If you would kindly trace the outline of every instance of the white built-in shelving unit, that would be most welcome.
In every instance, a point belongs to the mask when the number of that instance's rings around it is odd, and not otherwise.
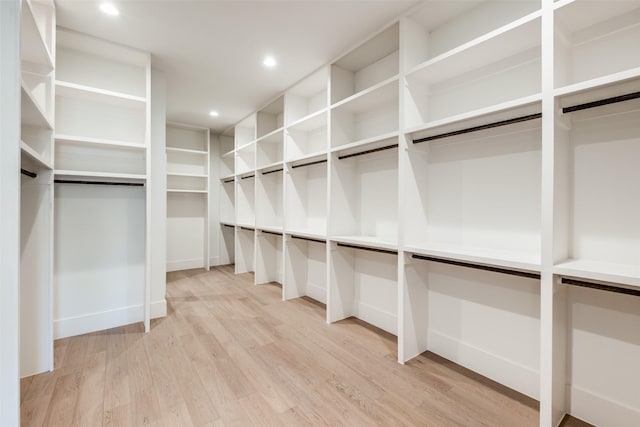
[[[209,129],[176,123],[167,123],[166,132],[167,176],[167,271],[173,271],[197,268],[209,269],[209,250],[210,246],[209,219],[209,181],[210,159],[210,140]]]
[[[21,61],[21,134],[20,143],[22,178],[20,200],[20,376],[27,376],[53,369],[53,330],[52,326],[53,262],[53,196],[54,135],[55,51],[55,7],[53,1],[31,1],[23,0],[21,11],[20,57]]]
[[[150,315],[150,258],[152,234],[150,224],[150,195],[148,191],[150,180],[150,54],[59,28],[57,34],[55,97],[56,122],[55,139],[55,254],[54,335],[58,338],[143,321],[148,331]],[[176,155],[181,159],[190,159],[193,154],[185,150]],[[207,167],[203,161],[200,173],[207,175]]]
[[[566,413],[597,425],[636,426],[640,417],[640,372],[634,362],[640,357],[640,196],[640,114],[640,57],[634,53],[640,38],[640,1],[569,0],[551,1],[425,1],[342,56],[302,80],[266,106],[233,127],[234,143],[221,150],[221,219],[229,237],[234,232],[236,272],[255,271],[255,283],[281,282],[284,299],[307,296],[325,303],[328,323],[354,316],[398,336],[398,359],[402,364],[428,349],[540,401],[540,426],[555,427]]]

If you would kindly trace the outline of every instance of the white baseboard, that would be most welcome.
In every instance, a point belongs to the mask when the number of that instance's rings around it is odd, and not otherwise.
[[[573,416],[587,422],[595,425],[623,427],[638,427],[640,418],[640,408],[634,408],[605,396],[584,389],[577,386],[567,385],[567,392],[569,396],[569,407],[567,412]]]
[[[428,350],[456,363],[539,401],[539,374],[536,370],[469,344],[430,329],[427,334]]]
[[[59,339],[113,328],[143,321],[144,313],[142,305],[135,305],[107,311],[92,313],[80,316],[54,320],[54,339]],[[150,308],[151,318],[165,317],[167,311],[166,304],[166,300],[152,302]]]
[[[197,259],[192,259],[172,261],[167,261],[167,272],[179,271],[184,270],[199,268],[204,268],[203,263],[203,258],[195,258]]]
[[[384,311],[378,308],[361,302],[358,306],[355,316],[360,319],[392,334],[397,336],[397,317],[395,314]]]

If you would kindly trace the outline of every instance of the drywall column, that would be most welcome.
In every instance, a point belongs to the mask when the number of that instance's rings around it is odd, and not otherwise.
[[[0,5],[0,80],[0,344],[0,425],[8,427],[20,425],[19,400],[20,393],[19,370],[19,273],[20,233],[19,220],[20,198],[20,151],[19,147],[20,135],[20,21],[21,9],[19,0],[1,0]]]
[[[166,221],[167,213],[166,180],[166,80],[164,73],[152,68],[151,73],[151,148],[150,152],[151,166],[148,194],[148,201],[151,205],[151,226],[147,229],[151,230],[151,259],[150,263],[151,285],[151,318],[164,317],[167,312],[165,295],[166,291]]]

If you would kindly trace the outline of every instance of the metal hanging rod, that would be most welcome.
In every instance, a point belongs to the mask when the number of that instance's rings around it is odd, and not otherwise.
[[[99,181],[74,180],[67,180],[57,179],[53,182],[61,184],[80,184],[93,185],[116,186],[122,186],[143,187],[144,183],[119,182]]]
[[[278,172],[282,172],[283,170],[283,168],[278,169],[272,170],[270,171],[262,172],[262,175],[266,175]]]
[[[246,179],[253,178],[256,176],[254,175],[249,175],[247,176],[241,177],[242,180]]]
[[[222,224],[224,227],[235,228],[235,226],[227,224]]]
[[[347,244],[343,243],[337,243],[337,246],[348,248],[365,250],[368,251],[382,253],[394,255],[398,255],[396,251],[381,249],[367,247],[363,246]]]
[[[269,234],[278,236],[282,236],[282,233],[270,231],[264,230],[260,230],[261,232],[265,234]]]
[[[240,229],[248,231],[255,231],[255,229],[250,227],[241,226]]]
[[[233,178],[232,179],[228,179],[223,181],[223,183],[230,183],[235,181]]]
[[[317,164],[325,163],[328,161],[325,159],[321,160],[320,160],[302,164],[294,165],[292,167],[293,169],[301,167],[309,166]]]
[[[495,267],[452,260],[421,255],[413,254],[412,258],[457,266],[488,271],[498,273],[511,275],[534,279],[540,279],[541,275],[537,273],[533,273]]]
[[[294,239],[296,239],[313,242],[320,243],[326,243],[326,241],[324,240],[315,239],[311,238],[294,235],[290,236]]]
[[[372,153],[396,148],[398,147],[398,144],[394,144],[386,146],[368,150],[362,152],[344,155],[342,156],[338,156],[338,159],[341,160],[349,158]]]
[[[35,178],[37,177],[37,173],[32,172],[25,169],[21,168],[20,173],[31,178]]]
[[[627,94],[608,98],[607,98],[591,102],[576,105],[562,108],[562,112],[563,114],[592,108],[626,101],[635,99],[640,98],[640,92],[635,92]]]
[[[635,296],[640,296],[640,290],[636,289],[631,289],[609,285],[585,281],[578,280],[567,278],[562,278],[561,281],[564,284],[594,289],[623,294]]]
[[[414,144],[436,140],[460,135],[474,132],[509,125],[532,120],[538,119],[542,117],[542,113],[535,113],[537,114],[532,114],[496,122],[487,124],[454,131],[413,140]]]

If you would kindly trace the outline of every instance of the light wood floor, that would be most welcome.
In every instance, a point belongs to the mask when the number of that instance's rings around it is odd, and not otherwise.
[[[27,378],[22,381],[22,426],[29,426],[287,426],[310,425],[343,426],[538,426],[538,410],[536,402],[432,354],[425,353],[403,366],[396,362],[396,338],[355,319],[350,319],[331,325],[325,323],[324,306],[306,298],[283,302],[278,285],[253,286],[251,274],[235,276],[231,267],[225,266],[210,271],[194,270],[169,274],[167,286],[168,317],[152,321],[152,331],[145,335],[140,324],[59,340],[55,344],[55,371]],[[565,426],[584,425],[566,421]]]

